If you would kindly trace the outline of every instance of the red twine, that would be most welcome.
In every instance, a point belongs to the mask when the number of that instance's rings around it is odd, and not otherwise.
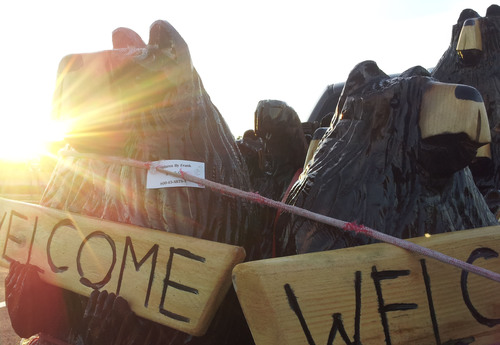
[[[353,231],[356,233],[360,233],[369,234],[370,230],[369,232],[368,228],[361,224],[357,224],[354,220],[354,222],[348,222],[344,224],[343,230],[348,231]]]

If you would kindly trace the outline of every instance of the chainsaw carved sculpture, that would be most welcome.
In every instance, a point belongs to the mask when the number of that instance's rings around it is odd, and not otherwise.
[[[475,185],[467,165],[474,159],[477,149],[491,140],[483,102],[477,90],[467,86],[439,83],[430,77],[425,69],[416,66],[396,78],[391,78],[380,70],[374,62],[367,61],[357,65],[349,75],[330,127],[321,140],[310,163],[290,192],[287,203],[349,222],[356,222],[400,238],[407,238],[496,224],[495,219]],[[361,234],[345,232],[284,213],[278,223],[281,255],[334,249],[370,243],[370,239]]]
[[[72,129],[66,139],[69,144],[68,150],[84,155],[79,157],[68,155],[60,158],[41,201],[42,205],[95,217],[245,247],[248,258],[257,258],[261,255],[255,251],[258,232],[251,222],[255,218],[253,206],[205,188],[186,187],[146,189],[147,170],[105,161],[105,155],[131,159],[147,162],[172,159],[200,162],[204,164],[206,178],[227,185],[246,190],[250,189],[248,173],[234,139],[221,115],[211,101],[192,63],[187,45],[175,29],[166,21],[157,21],[151,25],[149,43],[145,44],[135,32],[125,28],[116,29],[113,34],[113,50],[94,53],[68,55],[60,64],[54,102],[55,118],[72,122]],[[126,331],[131,344],[155,343],[168,344],[248,344],[252,340],[234,293],[230,291],[205,336],[195,337],[172,329],[149,326],[145,320],[130,319],[120,299],[116,296],[102,292],[89,300],[83,320],[73,328],[73,335],[87,344],[100,343],[118,343],[125,338],[117,330]],[[115,299],[122,304],[114,314],[115,319],[130,323],[128,327],[97,327],[105,316],[113,317]],[[24,273],[13,272],[11,292],[21,294],[24,285],[15,283],[15,278]]]
[[[486,10],[486,14],[483,18],[476,12],[470,9],[463,10],[452,30],[452,36],[450,45],[441,58],[432,72],[433,77],[443,82],[469,85],[475,87],[481,94],[485,104],[492,138],[491,145],[485,148],[470,167],[477,185],[485,197],[493,212],[497,213],[500,208],[500,136],[499,132],[500,124],[500,91],[499,87],[500,75],[500,66],[498,58],[500,51],[500,6],[492,5]]]

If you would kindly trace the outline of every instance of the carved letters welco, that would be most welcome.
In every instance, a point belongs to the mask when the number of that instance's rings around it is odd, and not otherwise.
[[[463,344],[494,344],[500,339],[500,298],[498,294],[499,283],[433,259],[422,256],[388,244],[379,243],[368,245],[244,263],[234,268],[233,279],[240,302],[255,340],[257,344],[282,343],[289,345],[309,344],[326,345],[358,344],[371,345],[436,344],[440,345]],[[495,272],[500,272],[500,225],[412,239],[410,241]]]
[[[389,312],[412,310],[420,307],[417,303],[397,303],[385,304],[384,299],[382,281],[410,275],[410,270],[392,270],[378,271],[374,265],[370,277],[373,282],[376,293],[381,326],[385,337],[385,344],[392,345],[388,316]],[[354,331],[352,338],[347,334],[341,313],[332,312],[332,325],[329,331],[327,345],[332,345],[338,333],[346,345],[362,345],[360,324],[362,316],[361,289],[362,272],[357,270],[354,274],[354,284],[353,291],[356,297],[352,307],[355,308]],[[426,258],[420,260],[423,283],[427,298],[427,306],[432,326],[432,332],[435,339],[435,344],[439,345],[444,344],[441,339],[433,297],[430,277],[427,270]],[[462,271],[460,282],[463,300],[456,302],[464,304],[477,322],[490,327],[500,324],[500,318],[493,318],[485,316],[474,306],[468,291],[468,271]],[[284,284],[284,290],[291,310],[295,313],[309,345],[315,345],[316,343],[312,336],[294,291],[290,284]],[[477,248],[472,251],[467,262],[471,263],[480,258],[486,259],[497,258],[499,253],[490,248]],[[472,335],[466,338],[446,340],[446,344],[465,344],[475,339]]]

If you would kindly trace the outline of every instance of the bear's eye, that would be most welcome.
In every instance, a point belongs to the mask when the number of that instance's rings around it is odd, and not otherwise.
[[[395,95],[390,101],[390,106],[393,108],[397,108],[399,106],[400,102],[399,98]]]
[[[353,103],[351,98],[349,97],[348,97],[345,102],[342,108],[341,114],[342,118],[347,119],[351,118],[353,116],[352,112],[353,112]]]
[[[352,117],[350,113],[347,109],[343,109],[343,110],[339,117],[339,121],[341,119],[350,119]]]

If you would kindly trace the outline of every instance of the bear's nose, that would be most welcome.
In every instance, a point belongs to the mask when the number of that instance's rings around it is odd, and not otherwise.
[[[471,140],[481,146],[488,144],[491,140],[490,130],[486,110],[481,95],[477,89],[465,85],[449,84],[434,82],[430,86],[424,93],[422,100],[419,123],[421,134],[423,139],[437,135],[465,133]]]
[[[475,64],[479,58],[482,52],[482,45],[481,26],[480,22],[478,18],[474,18],[472,19],[468,19],[465,21],[461,30],[457,44],[456,50],[459,55],[463,61],[467,64]]]

